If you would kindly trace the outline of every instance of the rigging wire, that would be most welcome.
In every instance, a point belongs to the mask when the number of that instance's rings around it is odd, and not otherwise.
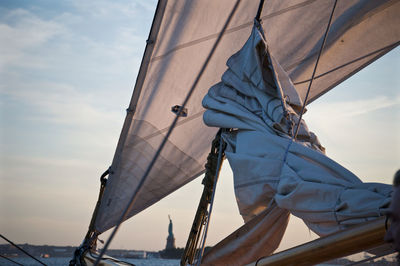
[[[293,138],[296,139],[301,121],[302,117],[304,113],[305,106],[306,106],[310,90],[315,76],[318,65],[322,52],[324,45],[325,45],[328,34],[331,24],[334,12],[336,7],[337,1],[338,0],[335,0],[335,2],[332,9],[327,27],[324,35],[323,42],[322,42],[314,68],[310,82],[307,91],[302,108],[301,110],[299,119],[297,123],[295,132]]]
[[[194,264],[195,259],[199,258],[199,250],[198,245],[203,242],[204,232],[204,226],[206,222],[208,216],[209,206],[211,202],[213,187],[214,187],[215,179],[218,178],[217,167],[218,162],[219,146],[221,139],[222,128],[220,128],[214,139],[211,144],[210,152],[207,157],[207,161],[205,165],[205,175],[202,181],[204,187],[198,206],[192,225],[184,251],[181,258],[181,266],[188,264]],[[223,145],[223,150],[225,150],[225,142]],[[200,235],[201,236],[200,243],[199,240]],[[224,154],[222,158],[225,158]],[[222,159],[220,163],[222,164]]]
[[[198,262],[199,258],[200,260],[201,254],[200,256],[201,251],[197,244],[198,244],[197,242],[195,246],[196,252],[196,253],[194,257],[195,258],[193,262],[194,265],[194,262]],[[200,243],[203,243],[203,240],[205,236],[205,230],[203,230],[202,233],[200,241]],[[202,223],[206,222],[203,220]],[[207,215],[206,217],[204,219],[207,219]],[[186,261],[185,262],[186,264]]]
[[[1,257],[5,259],[14,263],[15,264],[24,266],[22,265],[24,264],[21,264],[11,259],[0,254],[0,258]]]
[[[211,200],[206,222],[203,236],[202,243],[197,262],[197,265],[199,266],[204,252],[205,244],[207,236],[208,230],[212,212],[214,201],[218,177],[222,163],[221,164],[222,159],[223,149],[223,144],[224,142],[221,134],[219,142],[219,151],[218,156],[216,173],[216,177],[214,181]],[[222,133],[226,130],[222,129]]]
[[[17,248],[25,254],[27,255],[42,265],[48,266],[42,262],[24,250],[16,244],[14,243],[10,240],[5,237],[1,234],[0,233],[0,237],[4,239],[4,240],[8,242],[12,245]]]
[[[142,187],[154,164],[161,152],[173,130],[178,121],[180,114],[186,105],[194,91],[205,70],[224,34],[231,20],[239,5],[240,1],[241,0],[237,0],[226,21],[214,44],[203,65],[190,89],[177,115],[174,119],[167,133],[163,139],[160,145],[147,168],[132,196],[128,204],[111,234],[105,244],[99,256],[95,262],[95,266],[99,263],[102,257],[107,250],[111,242],[123,221],[125,220],[128,214],[136,200],[138,193]]]

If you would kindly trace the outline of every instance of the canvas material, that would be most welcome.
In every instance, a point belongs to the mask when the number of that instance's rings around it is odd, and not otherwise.
[[[170,111],[172,106],[180,105],[196,77],[235,2],[230,0],[208,0],[196,1],[174,0],[161,1],[165,7],[164,11],[156,16],[160,22],[159,26],[153,28],[147,47],[153,48],[144,59],[138,81],[111,168],[110,175],[96,220],[96,231],[101,233],[116,225],[123,211],[126,207],[144,172],[155,153],[176,114]],[[181,117],[158,161],[141,190],[132,210],[128,214],[127,219],[145,209],[203,173],[203,167],[213,139],[218,129],[204,125],[202,121],[203,108],[200,103],[210,87],[219,82],[227,68],[225,64],[229,57],[241,48],[252,31],[253,20],[258,8],[259,1],[241,0],[240,5],[187,106],[188,113],[187,117]],[[330,32],[319,65],[314,85],[310,93],[310,100],[315,99],[339,83],[396,46],[400,39],[399,28],[399,1],[389,1],[349,0],[338,2]],[[270,50],[275,59],[291,79],[299,97],[298,102],[303,100],[315,61],[329,16],[334,1],[284,0],[267,0],[261,15]],[[258,119],[269,123],[267,118],[245,117],[254,120],[253,126],[258,127]],[[279,103],[273,100],[268,106],[272,111]],[[295,103],[296,99],[286,91],[291,101]],[[279,76],[280,70],[275,64],[275,70]],[[287,127],[287,125],[274,124],[278,127]],[[250,122],[241,120],[242,125]],[[271,114],[276,119],[277,113]],[[261,93],[257,97],[265,97]],[[289,88],[282,83],[282,87]],[[199,199],[187,199],[195,201]]]
[[[277,92],[279,86],[267,86],[273,82],[271,74],[278,65],[277,61],[266,69],[262,69],[263,62],[274,62],[273,56],[268,52],[267,44],[259,30],[255,26],[251,35],[241,50],[230,58],[227,64],[229,68],[224,74],[221,82],[212,87],[203,100],[203,105],[207,110],[204,115],[204,122],[210,126],[230,128],[234,130],[223,135],[227,143],[226,156],[233,171],[236,200],[245,223],[244,227],[251,223],[254,228],[251,232],[240,233],[243,229],[239,229],[209,252],[204,259],[204,265],[217,265],[227,260],[234,265],[242,265],[272,253],[278,246],[281,237],[286,227],[286,222],[276,223],[276,217],[272,214],[289,212],[303,220],[311,230],[321,236],[331,234],[346,228],[384,215],[390,203],[392,190],[391,185],[374,183],[363,183],[359,178],[324,154],[324,150],[315,135],[309,131],[304,121],[302,121],[297,139],[293,139],[293,131],[287,130],[288,120],[297,122],[299,115],[295,110],[297,102],[281,104],[282,100]],[[281,72],[279,76],[279,84],[291,84],[288,76]],[[254,234],[267,237],[262,241],[251,238]],[[282,87],[283,95],[286,95],[286,88]],[[232,80],[242,80],[235,84]],[[286,111],[290,116],[283,116]],[[254,239],[251,246],[249,239]],[[268,108],[270,103],[274,108]]]

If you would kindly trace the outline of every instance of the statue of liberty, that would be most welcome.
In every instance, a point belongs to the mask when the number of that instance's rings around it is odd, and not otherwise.
[[[168,229],[169,236],[172,236],[173,238],[173,226],[172,221],[170,217],[170,215],[168,215],[169,220],[169,224]]]
[[[166,248],[166,250],[175,249],[176,249],[175,243],[175,239],[173,233],[173,227],[172,218],[171,220],[170,215],[168,215],[169,220],[168,233]]]

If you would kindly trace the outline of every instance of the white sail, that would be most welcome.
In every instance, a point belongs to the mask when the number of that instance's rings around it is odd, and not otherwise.
[[[96,231],[103,232],[116,224],[172,121],[175,116],[170,107],[180,105],[192,84],[234,5],[234,0],[207,0],[197,1],[175,0],[160,0],[158,6],[132,99],[111,168],[109,179],[96,220]],[[201,102],[209,87],[219,82],[221,76],[226,69],[225,63],[229,57],[241,48],[250,34],[259,1],[249,0],[242,0],[223,38],[187,106],[188,114],[180,119],[142,189],[128,217],[139,212],[195,178],[202,173],[211,142],[217,129],[206,127],[202,121],[203,108]],[[400,8],[399,1],[389,1],[347,0],[338,2],[329,34],[320,62],[310,97],[311,102],[339,83],[398,45],[400,38],[398,27]],[[290,77],[299,95],[303,100],[328,19],[334,1],[290,0],[292,1],[270,0],[265,3],[261,16],[270,51]]]
[[[228,70],[222,75],[222,81],[211,88],[202,103],[207,110],[204,115],[204,120],[207,125],[217,127],[235,128],[230,132],[223,133],[223,137],[227,143],[226,156],[233,171],[235,192],[239,210],[246,224],[236,232],[208,252],[202,262],[208,265],[243,265],[269,255],[277,248],[287,224],[289,212],[303,220],[311,230],[321,236],[332,234],[349,227],[384,215],[390,203],[392,189],[391,185],[374,183],[364,183],[349,171],[326,156],[323,148],[314,134],[309,131],[304,121],[300,125],[300,129],[296,140],[293,136],[293,123],[299,121],[297,105],[299,101],[290,102],[282,98],[278,92],[281,88],[284,96],[292,93],[291,99],[296,99],[289,77],[280,69],[279,65],[268,51],[268,46],[259,30],[255,26],[252,34],[242,49],[228,60]],[[274,80],[275,72],[277,79],[276,86]],[[273,63],[264,67],[268,61]]]

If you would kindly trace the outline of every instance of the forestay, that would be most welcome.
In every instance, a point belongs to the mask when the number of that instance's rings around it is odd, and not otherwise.
[[[192,84],[234,5],[234,0],[207,0],[197,1],[175,0],[160,0],[156,12],[148,42],[131,101],[111,168],[109,179],[96,220],[96,231],[100,233],[114,226],[117,222],[175,115],[171,110],[171,106],[180,105]],[[128,216],[129,217],[143,210],[201,174],[211,142],[218,129],[206,127],[202,121],[203,108],[201,102],[209,87],[219,82],[221,76],[226,69],[225,63],[229,57],[240,49],[250,34],[259,1],[249,0],[242,0],[219,46],[187,106],[187,117],[182,117],[141,190],[138,198]],[[399,1],[342,0],[338,2],[332,24],[310,95],[312,101],[368,64],[397,46],[400,38],[398,30],[400,7]],[[271,53],[289,75],[299,96],[303,99],[330,13],[333,0],[267,0],[261,16]]]

